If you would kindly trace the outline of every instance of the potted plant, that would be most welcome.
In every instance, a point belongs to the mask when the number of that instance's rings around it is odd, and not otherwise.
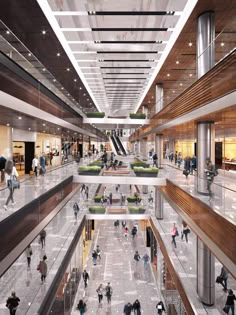
[[[144,113],[130,113],[129,115],[130,119],[146,119],[146,114]]]
[[[134,206],[128,206],[129,213],[132,214],[143,214],[145,211],[146,210],[142,207],[140,207],[136,206],[138,207]]]
[[[89,212],[93,214],[104,214],[106,210],[107,209],[103,206],[93,206],[89,207]]]
[[[88,166],[97,166],[101,167],[102,165],[102,161],[100,160],[96,160],[88,164]]]
[[[86,114],[88,118],[104,118],[105,117],[105,113],[103,112],[87,112]]]
[[[100,171],[101,171],[101,167],[97,166],[80,166],[78,172],[81,175],[99,175]]]
[[[137,177],[157,177],[159,170],[158,168],[154,167],[145,168],[143,167],[134,167],[133,169]]]
[[[137,199],[137,197],[135,196],[128,196],[126,199],[128,203],[136,203]],[[139,197],[138,201],[140,202],[142,199]]]
[[[100,203],[102,198],[102,195],[96,195],[94,198],[94,202],[96,203]]]

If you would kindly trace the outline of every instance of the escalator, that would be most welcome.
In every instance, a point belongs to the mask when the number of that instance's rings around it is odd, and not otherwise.
[[[127,153],[119,137],[119,136],[116,135],[115,138],[117,143],[119,147],[121,152],[125,155],[127,155]]]
[[[119,148],[117,144],[114,136],[113,135],[110,137],[112,146],[115,150],[117,155],[121,155]]]

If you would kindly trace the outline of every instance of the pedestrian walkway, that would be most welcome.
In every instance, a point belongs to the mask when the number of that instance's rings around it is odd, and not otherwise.
[[[136,249],[142,257],[147,251],[144,242],[144,235],[145,231],[142,231],[140,225],[137,234],[137,238],[133,241],[130,235],[127,240],[124,236],[121,225],[116,229],[112,221],[100,221],[96,223],[96,229],[92,247],[94,250],[98,244],[101,250],[101,261],[98,260],[96,267],[92,264],[91,252],[88,258],[87,264],[85,267],[89,274],[90,278],[86,290],[84,287],[83,281],[81,281],[75,300],[72,315],[78,315],[78,311],[76,307],[80,299],[84,298],[87,305],[86,315],[91,315],[95,314],[100,315],[123,314],[124,305],[128,302],[132,303],[137,299],[139,299],[144,314],[155,314],[155,309],[157,302],[161,299],[157,289],[151,267],[148,263],[147,269],[144,269],[143,261],[139,261],[137,268],[133,258]],[[104,294],[102,304],[98,304],[98,298],[96,290],[101,283],[105,287],[109,281],[113,289],[111,304],[108,304]],[[135,223],[130,220],[127,224],[130,232]]]

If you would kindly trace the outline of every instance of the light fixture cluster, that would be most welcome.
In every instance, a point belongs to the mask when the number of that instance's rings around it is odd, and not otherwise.
[[[88,11],[88,15],[96,15],[96,11]]]

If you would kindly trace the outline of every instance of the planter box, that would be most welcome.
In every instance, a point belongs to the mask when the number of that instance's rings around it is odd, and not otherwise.
[[[145,213],[145,209],[131,210],[130,208],[129,213],[132,214],[144,214]]]
[[[100,171],[79,171],[78,174],[81,175],[92,176],[96,176],[100,174]]]
[[[93,208],[89,208],[89,212],[92,214],[105,214],[106,210],[106,208],[104,207],[100,208],[97,208],[99,209]]]
[[[158,175],[158,173],[143,172],[135,172],[135,175],[138,177],[157,177]]]
[[[133,169],[135,167],[139,167],[148,168],[149,166],[149,164],[143,163],[138,164],[138,166],[136,163],[136,165],[132,163],[131,164],[131,168]]]

